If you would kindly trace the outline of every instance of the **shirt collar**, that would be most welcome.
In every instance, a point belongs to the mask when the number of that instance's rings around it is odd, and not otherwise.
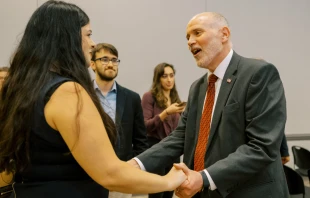
[[[232,58],[233,52],[233,50],[231,49],[227,56],[224,59],[218,66],[213,73],[213,74],[215,74],[218,78],[222,80],[227,69],[230,62]],[[212,73],[212,71],[211,73],[208,69],[208,78]]]
[[[101,91],[97,83],[96,84],[96,80],[93,80],[93,86],[95,90],[99,90],[101,93]],[[116,93],[117,90],[116,83],[115,79],[112,87],[110,91],[109,92],[115,91]]]

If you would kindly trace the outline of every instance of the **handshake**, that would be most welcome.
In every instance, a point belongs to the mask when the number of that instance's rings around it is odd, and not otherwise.
[[[201,173],[190,169],[183,163],[177,163],[179,164],[174,164],[172,168],[169,173],[162,177],[167,181],[170,190],[175,190],[175,194],[179,197],[182,198],[186,198],[193,197],[195,194],[203,189],[203,179]],[[136,168],[141,169],[139,165],[136,160],[132,159],[126,162],[130,164]]]

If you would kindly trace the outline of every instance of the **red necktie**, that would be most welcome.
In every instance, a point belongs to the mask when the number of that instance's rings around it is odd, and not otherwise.
[[[200,125],[199,134],[195,151],[194,160],[194,170],[196,171],[200,171],[204,169],[204,161],[210,131],[210,127],[212,112],[213,107],[214,103],[215,93],[215,82],[217,81],[218,77],[213,74],[209,75],[209,79],[207,91],[207,97],[205,101],[202,116],[200,121]]]

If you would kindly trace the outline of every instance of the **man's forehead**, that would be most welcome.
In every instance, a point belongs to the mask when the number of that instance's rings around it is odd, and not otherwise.
[[[98,52],[96,53],[99,54],[103,56],[104,56],[117,57],[110,52],[110,51],[105,49],[102,49]]]
[[[204,30],[207,26],[207,21],[206,21],[202,19],[194,19],[190,21],[187,26],[186,31],[188,33],[192,31],[200,28],[204,28]]]
[[[194,17],[189,21],[188,25],[189,26],[187,27],[192,26],[196,24],[201,24],[205,25],[211,22],[211,17],[212,19],[211,15],[205,14],[200,14],[202,15],[198,15]]]

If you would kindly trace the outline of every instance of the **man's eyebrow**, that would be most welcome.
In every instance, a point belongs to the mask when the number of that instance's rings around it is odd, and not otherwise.
[[[108,56],[104,56],[100,58],[109,58],[110,60],[110,57]],[[116,57],[111,57],[111,59],[119,59]]]

